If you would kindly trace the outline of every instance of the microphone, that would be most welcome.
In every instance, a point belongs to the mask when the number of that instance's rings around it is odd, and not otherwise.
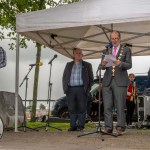
[[[109,44],[105,46],[107,49],[111,49],[113,46],[111,42]]]
[[[54,59],[57,58],[57,54],[55,54],[53,58],[52,58],[48,64],[51,64]]]
[[[34,64],[30,64],[28,65],[32,67],[35,66],[42,66],[43,64],[43,62],[39,62]]]

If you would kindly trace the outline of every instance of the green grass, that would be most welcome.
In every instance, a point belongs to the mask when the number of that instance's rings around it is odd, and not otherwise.
[[[59,122],[49,122],[49,124],[50,126],[58,128],[62,130],[63,131],[69,130],[67,129],[70,127],[70,123],[67,123],[63,122],[65,123]],[[40,131],[41,130],[45,130],[46,124],[47,123],[39,122],[27,122],[27,126],[31,128],[38,128],[38,126]],[[95,127],[94,125],[90,123],[86,123],[85,128],[89,130]],[[50,127],[49,126],[48,131],[53,131],[57,129],[55,129]],[[42,128],[39,127],[44,127]]]
[[[28,122],[27,125],[28,127],[33,128],[38,128],[38,126],[40,131],[41,130],[45,130],[46,125],[45,121],[44,123],[42,122]],[[62,130],[67,130],[69,127],[69,123],[65,123],[55,122],[49,122],[49,126],[50,126],[61,129]],[[52,131],[53,130],[57,130],[53,128],[48,128],[48,130]],[[42,128],[39,127],[44,127]]]
[[[50,126],[58,128],[62,130],[63,131],[67,131],[70,126],[70,123],[66,122],[49,122],[49,124]],[[39,126],[39,130],[40,131],[45,130],[46,124],[47,123],[39,122],[27,122],[27,126],[31,128],[38,128]],[[130,129],[128,130],[127,128],[127,132],[138,132],[139,134],[148,133],[150,132],[150,129]],[[86,123],[85,126],[85,130],[90,131],[94,130],[95,128],[96,130],[95,124],[88,122],[90,123]],[[55,131],[58,129],[55,129],[50,127],[49,126],[48,131]],[[40,128],[40,127],[44,127],[42,128]]]

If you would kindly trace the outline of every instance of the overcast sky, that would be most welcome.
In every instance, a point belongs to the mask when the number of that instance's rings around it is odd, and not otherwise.
[[[49,78],[50,66],[48,63],[53,57],[56,53],[59,56],[53,61],[52,70],[51,80],[52,86],[52,90],[51,99],[56,99],[64,95],[63,93],[62,86],[62,76],[64,69],[65,66],[68,61],[71,61],[71,59],[65,57],[48,48],[46,48],[42,50],[41,57],[41,61],[43,62],[43,66],[40,67],[39,81],[38,94],[38,99],[47,99],[48,91],[48,84]],[[13,51],[9,50],[8,44],[10,40],[6,39],[2,41],[0,41],[0,45],[6,51],[7,55],[7,66],[4,68],[0,69],[0,91],[4,91],[15,92],[15,68],[16,54],[15,50]],[[29,68],[29,64],[31,64],[35,63],[36,49],[36,48],[32,42],[31,42],[27,45],[29,45],[27,49],[20,49],[20,69],[19,74],[20,72],[19,79],[19,83],[21,83],[23,79],[28,72],[30,67]],[[134,73],[147,73],[150,66],[150,56],[142,56],[138,57],[133,57],[133,68],[129,70],[129,73],[133,72]],[[32,99],[33,91],[33,86],[34,76],[35,66],[30,73],[28,77],[29,77],[28,86],[28,92],[27,99]],[[96,74],[97,66],[99,65],[100,59],[96,59],[98,60],[86,60],[92,63],[94,75]],[[20,96],[21,96],[23,100],[25,96],[25,81],[24,84],[19,88],[19,92]],[[102,76],[104,72],[102,70]]]

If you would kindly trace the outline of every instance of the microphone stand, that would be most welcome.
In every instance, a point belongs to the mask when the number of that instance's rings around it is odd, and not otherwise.
[[[39,128],[45,127],[46,132],[47,131],[49,127],[62,131],[63,130],[56,127],[54,127],[49,124],[50,113],[50,109],[51,95],[52,88],[51,77],[52,63],[52,62],[54,59],[54,58],[47,64],[50,64],[50,71],[49,76],[48,89],[48,99],[47,97],[48,105],[48,118],[46,122],[46,126],[38,127]]]
[[[62,131],[61,129],[51,126],[50,127],[49,121],[50,113],[50,109],[51,95],[52,88],[51,77],[52,64],[52,60],[49,64],[50,64],[50,71],[49,76],[48,89],[48,101],[49,105],[48,106],[48,118],[46,126],[46,131],[47,131],[49,127]]]
[[[28,76],[33,67],[32,65],[30,69],[29,67],[29,70],[27,74],[25,76],[19,87],[21,87],[23,84],[25,80],[26,82],[25,95],[25,99],[24,112],[24,121],[22,125],[23,126],[17,127],[19,128],[23,127],[23,131],[26,132],[26,128],[29,129],[37,131],[39,130],[35,129],[34,129],[26,126],[26,104],[27,96],[28,82],[28,78],[29,80]]]
[[[103,139],[102,135],[110,135],[116,137],[117,137],[117,135],[112,133],[106,133],[101,130],[101,125],[100,121],[101,117],[101,107],[102,101],[101,103],[102,97],[102,93],[101,95],[102,90],[102,86],[101,71],[101,66],[102,68],[101,63],[98,68],[97,72],[99,75],[99,103],[98,112],[99,110],[98,117],[98,126],[96,127],[96,131],[83,134],[76,136],[79,137],[84,136],[97,133],[99,134],[102,141],[104,141],[104,137]]]

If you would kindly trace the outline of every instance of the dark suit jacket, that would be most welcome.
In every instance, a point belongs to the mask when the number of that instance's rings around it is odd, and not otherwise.
[[[115,74],[114,72],[115,76],[113,78],[114,78],[118,86],[128,86],[129,80],[127,70],[131,68],[132,66],[132,64],[131,51],[129,47],[124,47],[121,45],[116,57],[116,59],[118,59],[118,57],[121,62],[121,64],[120,65],[115,67]],[[102,66],[102,69],[106,69],[105,74],[104,72],[103,83],[102,81],[103,86],[109,86],[110,83],[112,79],[112,70],[113,68],[112,67],[108,67]],[[102,60],[103,60],[105,55],[108,54],[110,54],[110,52],[111,51],[107,50],[102,54],[104,54]]]
[[[92,65],[90,63],[83,61],[82,62],[82,73],[83,85],[86,93],[88,93],[90,91],[92,83],[93,83],[93,76]],[[63,75],[63,87],[64,93],[68,93],[67,92],[69,89],[68,82],[69,84],[70,80],[73,64],[74,66],[74,61],[70,62],[69,61],[66,65]]]

